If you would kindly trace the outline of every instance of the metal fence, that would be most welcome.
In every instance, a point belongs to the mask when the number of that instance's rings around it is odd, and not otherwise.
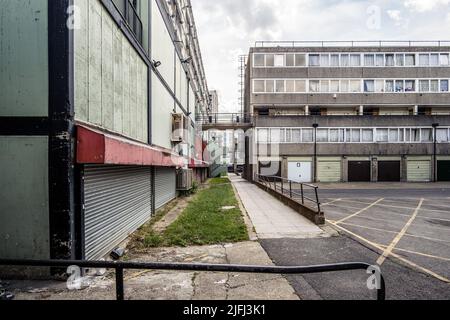
[[[450,40],[438,40],[410,41],[382,40],[366,41],[295,41],[255,41],[255,47],[415,47],[426,47],[430,46],[443,47],[450,47]]]
[[[309,184],[296,182],[294,181],[277,176],[268,176],[256,174],[256,180],[260,183],[271,189],[284,195],[295,201],[299,202],[305,205],[311,206],[317,208],[317,212],[320,213],[321,211],[321,204],[319,199],[318,186],[313,185]]]
[[[256,266],[234,265],[202,264],[159,263],[112,262],[96,261],[37,260],[10,260],[0,259],[0,266],[48,267],[61,268],[67,268],[71,266],[76,266],[80,268],[115,269],[116,297],[117,300],[124,300],[124,270],[161,270],[184,271],[213,272],[226,272],[243,273],[266,274],[283,274],[287,275],[304,274],[309,274],[357,270],[369,270],[372,266],[366,263],[356,262],[334,264],[307,266]],[[380,274],[377,289],[377,300],[385,300],[386,294],[385,280],[382,274]]]

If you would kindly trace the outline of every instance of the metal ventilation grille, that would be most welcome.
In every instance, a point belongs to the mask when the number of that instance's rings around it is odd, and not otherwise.
[[[99,259],[105,256],[132,233],[151,218],[151,168],[147,167],[92,166],[86,166],[84,175],[85,223],[85,258],[89,260]]]
[[[175,198],[176,198],[176,172],[175,168],[156,168],[155,173],[155,208],[158,209],[160,208]]]

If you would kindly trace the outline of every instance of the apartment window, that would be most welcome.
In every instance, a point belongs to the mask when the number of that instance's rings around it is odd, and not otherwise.
[[[275,65],[275,56],[272,54],[267,54],[266,57],[266,66],[269,67],[274,67]]]
[[[373,142],[373,129],[363,129],[362,132],[362,142]]]
[[[405,142],[410,142],[411,140],[411,130],[409,129],[405,129]]]
[[[330,66],[330,56],[327,54],[321,54],[320,57],[320,64],[323,68],[324,67]]]
[[[281,141],[281,130],[279,129],[271,129],[270,132],[270,142],[273,143],[280,143]]]
[[[341,86],[341,92],[345,93],[349,92],[349,80],[342,80],[340,84]]]
[[[438,127],[436,134],[437,134],[436,138],[438,143],[447,142],[449,141],[449,134],[448,129],[439,129]]]
[[[419,88],[420,92],[429,92],[430,90],[430,81],[428,80],[420,80],[419,84]]]
[[[309,55],[309,65],[314,67],[316,66],[320,66],[320,55]]]
[[[364,57],[364,65],[367,66],[372,67],[370,66],[375,66],[375,56],[372,54],[365,54]]]
[[[411,141],[414,142],[420,142],[420,129],[411,129]]]
[[[350,66],[350,61],[349,54],[342,54],[341,57],[341,66],[345,67]]]
[[[404,129],[399,129],[399,142],[404,142]]]
[[[305,143],[313,142],[313,129],[303,129],[302,132],[302,142]]]
[[[361,66],[361,55],[357,54],[351,54],[350,57],[350,62],[351,66]]]
[[[394,54],[386,54],[385,57],[385,66],[394,66],[395,64]]]
[[[265,92],[265,81],[263,80],[255,80],[254,83],[254,92],[257,93],[261,93]]]
[[[298,93],[302,93],[306,92],[306,81],[304,80],[296,80],[295,83],[295,91]]]
[[[284,93],[285,91],[285,84],[284,80],[276,80],[276,92],[279,93]]]
[[[443,66],[448,66],[450,61],[449,60],[449,54],[440,54],[440,65]]]
[[[259,129],[258,132],[258,142],[261,143],[266,143],[270,140],[268,140],[269,134],[269,130],[267,129]]]
[[[404,81],[402,80],[396,80],[395,83],[395,92],[404,92]]]
[[[339,81],[337,80],[334,80],[330,81],[330,92],[335,93],[336,93],[340,92]]]
[[[405,83],[405,92],[415,92],[415,80],[406,80]]]
[[[306,55],[304,54],[296,54],[295,57],[295,64],[297,67],[301,67],[306,66]]]
[[[406,54],[405,57],[405,65],[408,66],[415,66],[415,54]]]
[[[320,91],[326,93],[330,92],[329,81],[327,80],[322,80],[321,82],[320,80],[321,86],[321,87]]]
[[[320,81],[318,80],[310,80],[309,83],[310,88],[309,89],[310,92],[320,92]]]
[[[441,91],[442,92],[448,92],[449,90],[449,81],[447,80],[441,80],[441,85],[440,83]]]
[[[431,54],[430,57],[430,66],[439,66],[439,54]]]
[[[389,130],[387,129],[379,129],[375,130],[377,131],[376,141],[379,142],[388,142],[389,138]]]
[[[329,142],[344,142],[344,139],[345,133],[344,129],[330,129],[330,134],[329,132],[330,138]]]
[[[399,130],[397,129],[390,129],[389,132],[389,142],[398,142],[399,140]]]
[[[433,140],[433,134],[432,129],[421,129],[421,141],[424,142],[432,142]]]
[[[286,66],[289,67],[294,67],[295,65],[295,55],[293,54],[286,54]]]
[[[317,132],[317,142],[328,142],[328,129],[318,129]]]
[[[301,142],[301,130],[299,129],[292,129],[291,132],[291,140],[293,143],[297,143]]]
[[[361,142],[361,130],[359,129],[353,129],[351,130],[352,142],[359,142],[357,143]]]
[[[422,66],[429,66],[430,62],[430,59],[429,54],[420,54],[419,57],[419,65]]]
[[[387,80],[385,83],[385,91],[389,93],[395,92],[394,91],[394,81],[392,80]]]
[[[339,62],[339,55],[337,54],[331,54],[330,59],[330,66],[334,67],[338,67],[340,65]]]
[[[373,80],[364,80],[364,92],[372,93],[375,92],[375,81]]]
[[[269,93],[274,93],[275,90],[274,85],[274,81],[272,80],[266,80],[266,92]]]
[[[257,67],[264,67],[265,65],[265,55],[263,54],[255,54],[254,57],[254,66]]]
[[[361,92],[361,84],[359,80],[351,80],[350,83],[350,88],[351,92],[355,93],[360,92]]]
[[[295,80],[286,80],[286,92],[289,93],[294,93],[295,91]]]
[[[376,61],[375,63],[377,67],[383,67],[384,65],[384,59],[385,59],[383,54],[377,54],[376,57]]]
[[[384,80],[376,80],[375,83],[375,91],[379,93],[384,92]]]
[[[275,55],[274,58],[274,66],[277,67],[283,67],[285,66],[284,61],[284,55]]]
[[[405,66],[405,58],[404,54],[396,54],[396,66]]]
[[[439,80],[431,80],[430,83],[430,91],[433,92],[439,92]]]

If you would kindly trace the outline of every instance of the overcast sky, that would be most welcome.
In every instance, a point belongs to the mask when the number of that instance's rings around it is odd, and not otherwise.
[[[191,0],[198,30],[200,42],[209,88],[219,90],[220,100],[220,112],[232,112],[238,110],[238,84],[239,80],[238,59],[239,55],[248,53],[249,47],[259,40],[450,40],[450,0],[377,0],[373,1],[359,0]]]

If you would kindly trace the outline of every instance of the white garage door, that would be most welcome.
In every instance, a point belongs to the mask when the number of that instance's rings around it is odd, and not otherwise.
[[[317,170],[318,178],[318,182],[340,182],[341,180],[341,162],[339,161],[320,161],[319,159],[318,166],[318,172]]]
[[[297,182],[307,183],[312,182],[312,162],[289,162],[288,165],[288,179]]]
[[[422,160],[420,161],[408,161],[407,172],[408,181],[411,182],[427,182],[431,181],[431,161],[427,160]]]

